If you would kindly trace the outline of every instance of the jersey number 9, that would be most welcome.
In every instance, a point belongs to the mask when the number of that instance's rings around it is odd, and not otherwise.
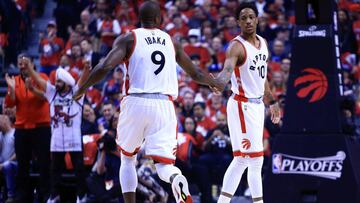
[[[163,53],[159,51],[154,51],[151,56],[151,59],[154,64],[159,65],[159,68],[158,69],[154,71],[155,75],[158,75],[162,70],[165,64],[165,57]],[[160,60],[159,58],[160,56]]]

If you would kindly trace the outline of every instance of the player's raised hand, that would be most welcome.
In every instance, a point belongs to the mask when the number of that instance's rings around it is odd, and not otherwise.
[[[270,106],[271,120],[274,124],[278,124],[280,121],[280,108],[278,102],[275,103],[271,105]]]

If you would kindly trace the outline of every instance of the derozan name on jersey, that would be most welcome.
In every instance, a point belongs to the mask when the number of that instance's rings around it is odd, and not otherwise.
[[[342,151],[338,151],[336,155],[327,157],[310,158],[294,156],[289,155],[280,153],[273,154],[272,159],[272,172],[275,174],[300,174],[320,177],[330,179],[336,180],[336,179],[341,177],[343,166],[343,162],[346,157],[346,153]]]

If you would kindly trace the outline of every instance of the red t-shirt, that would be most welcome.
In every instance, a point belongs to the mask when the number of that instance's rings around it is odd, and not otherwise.
[[[101,137],[101,135],[99,134],[92,134],[90,135],[85,135],[82,137],[83,141],[83,155],[84,165],[87,166],[91,166],[95,163],[97,154],[97,150],[98,150],[97,146],[97,142]],[[70,170],[73,169],[73,165],[71,160],[70,153],[66,153],[65,158],[66,169]]]
[[[41,55],[40,60],[41,66],[55,66],[59,64],[59,62],[61,55],[62,51],[64,48],[64,42],[61,38],[57,37],[55,37],[52,42],[52,43],[57,45],[61,47],[60,48],[58,51],[54,51],[51,45],[49,40],[46,38],[42,39],[40,43],[41,48],[43,53]]]
[[[177,159],[179,159],[182,161],[187,161],[188,159],[189,153],[193,153],[191,152],[189,152],[190,143],[197,145],[197,143],[196,141],[190,134],[186,133],[178,133],[178,142],[177,155]]]

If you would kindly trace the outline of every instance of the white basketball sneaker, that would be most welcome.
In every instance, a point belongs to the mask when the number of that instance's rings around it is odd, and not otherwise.
[[[182,175],[177,175],[173,180],[172,184],[172,188],[173,194],[176,200],[176,203],[192,203],[193,201],[190,193],[188,188],[188,184],[186,178]]]

